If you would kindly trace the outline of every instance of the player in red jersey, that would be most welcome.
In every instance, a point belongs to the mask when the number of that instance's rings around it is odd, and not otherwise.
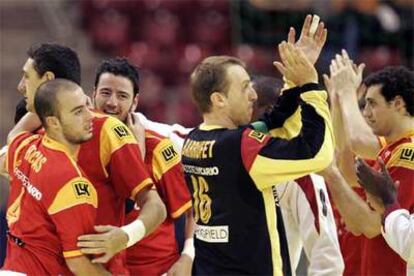
[[[92,116],[86,105],[87,97],[78,85],[68,80],[58,79],[42,84],[36,94],[35,106],[46,132],[45,136],[24,132],[13,137],[8,150],[7,167],[10,177],[10,193],[7,214],[7,221],[9,226],[7,254],[3,269],[32,275],[99,274],[109,274],[100,264],[92,264],[90,260],[80,252],[77,246],[77,237],[82,234],[93,232],[98,202],[97,192],[78,166],[75,160],[76,153],[81,143],[92,138]]]
[[[398,192],[398,200],[400,205],[411,212],[414,207],[414,167],[410,153],[413,147],[414,122],[413,118],[414,112],[413,93],[414,81],[412,72],[402,67],[390,67],[369,76],[364,82],[367,89],[365,98],[366,104],[363,113],[374,137],[368,138],[377,145],[367,149],[371,153],[373,148],[378,147],[377,139],[374,135],[385,137],[386,144],[377,155],[384,160],[394,181],[400,181]],[[332,194],[347,227],[355,234],[361,234],[365,236],[362,241],[361,250],[362,261],[360,274],[365,275],[403,275],[406,271],[406,264],[386,243],[381,235],[381,217],[379,213],[371,209],[368,204],[355,195],[338,172],[334,168],[328,175]],[[352,62],[345,52],[333,61],[331,68],[331,78],[335,84],[338,96],[344,102],[353,102],[354,106],[350,108],[341,107],[346,128],[356,120],[355,116],[363,117],[354,110],[358,110],[355,91],[359,87],[362,73],[358,74],[354,71]],[[379,169],[377,162],[373,167]],[[373,201],[368,195],[368,201]]]
[[[186,213],[186,238],[191,239],[193,234],[192,226],[193,222],[192,218],[191,199],[183,174],[180,156],[170,140],[154,131],[145,130],[145,133],[137,134],[137,139],[144,135],[145,151],[145,163],[159,194],[167,207],[168,215],[166,220],[150,235],[132,247],[127,249],[127,264],[131,275],[160,275],[167,272],[174,272],[178,275],[189,275],[192,263],[191,254],[179,254],[175,237],[174,220]],[[138,123],[138,117],[131,112],[137,108],[139,91],[138,84],[139,79],[137,69],[124,58],[107,59],[101,63],[97,70],[93,100],[96,109],[102,112],[116,117],[129,125],[132,130],[140,132],[144,129],[133,123]],[[140,211],[133,203],[127,201],[127,223],[135,219]]]
[[[124,248],[132,245],[153,231],[165,218],[165,208],[156,191],[150,189],[153,185],[141,159],[138,145],[130,131],[123,123],[112,117],[93,113],[93,135],[92,139],[82,144],[77,154],[77,162],[86,174],[96,189],[100,203],[98,207],[95,230],[104,234],[82,236],[78,238],[78,244],[83,254],[102,254],[104,255],[94,259],[94,262],[109,262],[106,266],[111,273],[118,274],[127,274]],[[62,58],[66,58],[68,63],[79,63],[77,55],[71,49],[61,52],[62,46],[53,44],[43,44],[29,51],[29,57],[23,68],[23,77],[20,83],[27,99],[27,107],[29,111],[33,111],[33,100],[36,89],[45,81],[55,77],[55,71],[63,68],[53,68],[53,64]],[[121,227],[124,223],[124,203],[127,198],[133,198],[141,208],[141,212],[139,218],[131,224]],[[39,123],[36,123],[35,114],[29,113],[20,121],[12,131],[11,135],[23,130],[33,131],[39,127]],[[80,70],[79,66],[70,70]]]

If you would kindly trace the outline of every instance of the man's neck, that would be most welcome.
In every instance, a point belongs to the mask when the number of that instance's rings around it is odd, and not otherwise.
[[[399,122],[394,125],[392,130],[389,135],[385,136],[385,140],[386,140],[388,144],[392,143],[400,139],[409,133],[409,132],[414,130],[414,118],[410,116],[405,116],[400,120],[397,121]]]
[[[224,114],[220,112],[211,112],[207,113],[203,113],[203,124],[208,125],[214,125],[230,129],[236,129],[238,126],[234,124],[234,123],[229,117]]]
[[[47,135],[52,139],[57,142],[61,144],[64,148],[71,156],[75,158],[79,149],[80,145],[69,142],[63,135],[64,134],[58,134],[51,132],[47,132]]]

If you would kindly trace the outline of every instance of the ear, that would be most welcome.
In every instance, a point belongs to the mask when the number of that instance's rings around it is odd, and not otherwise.
[[[133,101],[132,105],[130,109],[131,112],[134,112],[137,108],[139,100],[139,94],[137,93],[134,98]]]
[[[48,81],[55,79],[55,75],[54,73],[50,71],[46,71],[43,76]]]
[[[227,97],[223,94],[219,92],[213,92],[210,96],[210,100],[213,107],[215,106],[219,108],[223,108],[226,105],[227,101]]]
[[[404,110],[402,111],[406,112],[406,106],[405,102],[402,97],[398,95],[398,96],[395,97],[394,100],[393,104],[397,111]]]
[[[45,120],[47,128],[55,129],[59,127],[60,126],[60,122],[57,117],[53,116],[49,116],[45,118]]]

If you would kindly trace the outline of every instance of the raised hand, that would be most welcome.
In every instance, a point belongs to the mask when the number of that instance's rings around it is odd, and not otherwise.
[[[288,42],[294,45],[301,50],[308,59],[310,63],[314,65],[317,61],[327,38],[327,30],[324,26],[323,22],[318,23],[319,17],[315,16],[307,15],[304,22],[299,40],[295,42],[296,30],[291,26],[288,35]],[[313,27],[311,27],[313,22],[317,23],[316,32]]]
[[[380,198],[383,202],[384,205],[389,205],[395,203],[397,199],[397,190],[398,182],[394,183],[382,159],[379,158],[378,161],[381,167],[381,172],[378,172],[366,164],[366,162],[358,158],[356,164],[356,171],[359,183],[365,188],[367,192],[376,197]]]
[[[293,83],[297,86],[301,86],[307,83],[318,83],[318,77],[317,72],[314,66],[309,61],[301,49],[295,47],[290,43],[284,41],[279,44],[279,52],[282,62],[275,62],[273,63],[275,66],[285,78]]]
[[[365,64],[361,64],[357,67],[350,58],[345,50],[342,50],[342,55],[337,54],[335,58],[331,62],[330,68],[329,89],[334,91],[337,93],[341,93],[341,91],[347,91],[351,90],[355,93],[360,86],[362,82],[362,77]]]

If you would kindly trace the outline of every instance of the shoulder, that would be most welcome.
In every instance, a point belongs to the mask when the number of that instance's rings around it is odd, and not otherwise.
[[[411,170],[414,170],[414,141],[412,140],[405,140],[398,145],[389,153],[388,153],[390,156],[388,162],[386,163],[387,167],[404,167]]]
[[[89,180],[81,176],[77,176],[72,178],[57,185],[53,198],[52,202],[48,208],[48,214],[54,214],[63,211],[66,209],[82,204],[90,204],[97,209],[98,203],[97,193],[94,187]]]

